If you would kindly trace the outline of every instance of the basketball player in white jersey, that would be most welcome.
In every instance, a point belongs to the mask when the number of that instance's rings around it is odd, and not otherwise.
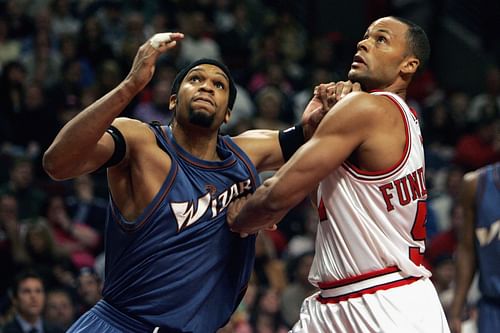
[[[254,233],[266,226],[279,222],[284,215],[319,185],[316,196],[319,216],[315,258],[309,276],[311,283],[319,287],[320,291],[306,299],[302,305],[300,319],[290,332],[313,333],[337,332],[348,333],[382,332],[387,333],[434,333],[449,332],[448,324],[436,292],[429,278],[432,274],[421,264],[425,245],[426,198],[424,153],[418,120],[405,101],[407,87],[415,73],[429,57],[429,43],[424,31],[412,22],[394,17],[384,17],[372,23],[359,43],[349,73],[349,79],[360,83],[365,92],[353,92],[336,104],[327,114],[310,140],[298,150],[274,176],[266,180],[253,196],[243,199],[232,206],[228,217],[232,230],[244,234]]]

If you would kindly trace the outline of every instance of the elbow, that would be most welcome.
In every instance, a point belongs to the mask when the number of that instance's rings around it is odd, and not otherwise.
[[[64,172],[63,168],[59,167],[58,167],[56,159],[53,153],[52,154],[50,150],[47,150],[44,154],[42,160],[42,165],[45,172],[54,180],[63,180],[68,178],[64,173]]]

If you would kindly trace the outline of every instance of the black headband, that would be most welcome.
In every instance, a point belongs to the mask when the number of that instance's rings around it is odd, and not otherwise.
[[[191,69],[201,64],[208,64],[216,66],[220,68],[227,76],[229,80],[229,91],[228,108],[231,109],[233,108],[237,92],[235,84],[233,79],[226,65],[221,62],[214,59],[203,58],[193,62],[182,69],[176,76],[173,82],[171,90],[171,95],[177,94],[181,83],[184,78]]]

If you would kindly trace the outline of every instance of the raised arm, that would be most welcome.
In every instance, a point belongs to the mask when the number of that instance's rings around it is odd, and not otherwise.
[[[45,170],[52,178],[61,180],[71,178],[94,171],[104,164],[113,154],[115,146],[112,136],[106,131],[115,119],[130,102],[135,95],[142,90],[151,79],[154,73],[155,63],[160,54],[175,46],[177,41],[183,39],[183,33],[163,33],[154,36],[139,48],[130,71],[126,78],[115,88],[81,112],[63,127],[45,153],[43,159],[43,166]]]
[[[459,233],[459,240],[457,248],[457,254],[455,262],[456,268],[456,281],[454,297],[451,304],[449,318],[450,324],[450,328],[453,333],[461,333],[462,315],[468,292],[473,280],[476,269],[476,264],[474,240],[474,230],[476,210],[475,205],[475,196],[477,185],[478,172],[467,173],[464,177],[460,199],[460,203],[464,211],[464,221]]]
[[[374,129],[377,116],[377,103],[371,103],[374,97],[364,93],[354,93],[342,100],[329,111],[310,140],[302,146],[282,168],[272,177],[266,180],[257,190],[254,194],[245,201],[239,213],[234,212],[240,208],[229,207],[228,222],[233,230],[242,233],[254,233],[263,228],[275,224],[280,221],[287,212],[305,198],[316,186],[319,182],[351,155],[355,149],[361,145]]]

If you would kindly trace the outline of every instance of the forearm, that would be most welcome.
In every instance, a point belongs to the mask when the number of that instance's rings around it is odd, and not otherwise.
[[[57,135],[53,142],[44,155],[43,161],[43,165],[46,171],[52,176],[56,178],[63,178],[69,171],[77,169],[96,149],[99,141],[107,129],[113,121],[123,110],[138,92],[129,81],[124,81],[114,89],[81,112],[66,124]]]
[[[278,176],[274,176],[266,180],[256,191],[256,192],[247,199],[232,224],[232,229],[242,233],[252,234],[266,227],[280,222],[290,209],[300,203],[303,198],[300,194],[283,193]]]
[[[464,305],[466,302],[468,292],[473,280],[475,272],[475,259],[473,251],[467,251],[459,247],[457,251],[456,270],[456,281],[454,297],[450,309],[450,317],[455,318],[461,318],[461,316]]]

